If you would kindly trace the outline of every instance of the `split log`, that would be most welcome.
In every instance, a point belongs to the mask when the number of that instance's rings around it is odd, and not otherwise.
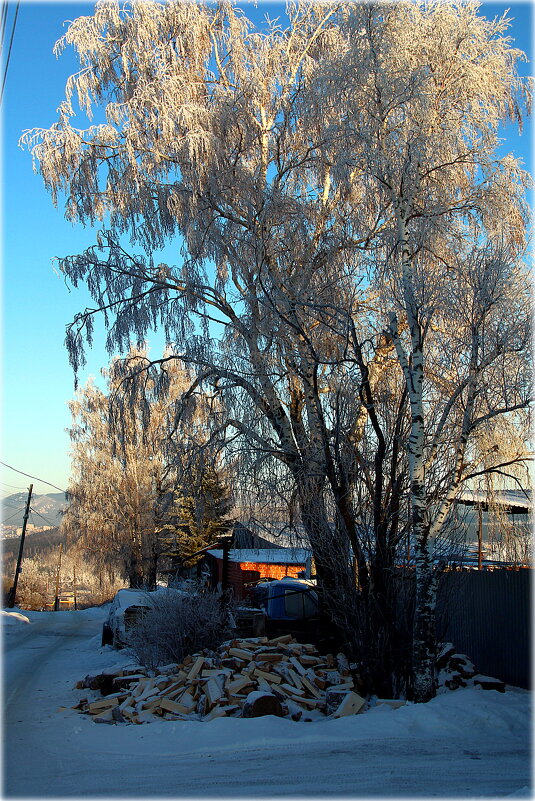
[[[334,713],[332,717],[338,718],[349,715],[357,714],[365,705],[365,699],[350,690],[341,702],[339,706]]]
[[[274,715],[279,717],[283,717],[283,710],[280,702],[275,695],[262,692],[256,692],[250,694],[242,709],[242,717],[247,718],[251,718],[269,715]]]
[[[88,710],[91,715],[98,714],[103,711],[109,709],[114,706],[117,706],[119,702],[117,698],[109,699],[105,698],[88,704]]]
[[[113,710],[114,709],[110,708],[98,714],[93,717],[93,721],[96,723],[104,723],[111,724],[115,723],[113,716]]]
[[[193,711],[195,704],[191,705],[187,705],[170,700],[166,698],[160,699],[159,707],[164,710],[170,712],[181,714],[187,714]]]
[[[203,666],[205,661],[204,657],[200,656],[196,660],[190,670],[187,674],[187,680],[192,681],[200,672]]]

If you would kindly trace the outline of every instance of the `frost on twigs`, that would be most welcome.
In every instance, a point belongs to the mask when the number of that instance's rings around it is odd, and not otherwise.
[[[530,178],[515,157],[501,156],[499,136],[504,121],[520,121],[530,90],[516,68],[523,54],[511,45],[506,16],[490,20],[480,14],[478,3],[298,3],[288,6],[288,27],[273,21],[259,31],[230,3],[147,2],[130,4],[98,3],[93,15],[74,21],[58,48],[73,45],[82,68],[70,81],[57,123],[47,130],[28,131],[23,138],[54,201],[65,193],[68,218],[86,223],[104,220],[99,247],[62,262],[66,276],[88,286],[96,310],[84,310],[70,327],[68,345],[75,368],[97,312],[104,314],[110,352],[124,351],[159,326],[219,405],[214,430],[229,462],[241,471],[240,492],[255,510],[276,507],[282,522],[295,510],[313,552],[322,598],[335,634],[357,654],[365,647],[369,683],[378,677],[386,693],[405,683],[411,662],[412,686],[433,692],[434,542],[460,536],[455,505],[464,488],[480,481],[492,495],[494,475],[521,482],[528,457],[530,386],[530,284],[523,258],[529,214],[525,194]],[[398,599],[397,567],[416,573],[416,601],[412,619]],[[106,121],[81,130],[74,127],[74,99],[89,113],[97,107]],[[152,260],[164,242],[176,247],[176,257],[159,270]]]

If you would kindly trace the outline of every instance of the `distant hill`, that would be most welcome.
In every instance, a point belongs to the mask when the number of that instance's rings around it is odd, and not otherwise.
[[[28,521],[36,527],[49,525],[55,527],[59,526],[61,519],[61,512],[66,509],[68,504],[63,493],[52,493],[43,495],[32,494],[30,506],[32,511]],[[27,500],[27,492],[10,495],[2,500],[1,507],[0,523],[5,524],[6,527],[21,527]]]
[[[25,539],[24,552],[24,558],[35,558],[42,560],[52,553],[56,553],[61,542],[66,549],[66,544],[65,535],[60,533],[59,528],[53,528],[43,532],[30,533]],[[10,574],[16,562],[19,550],[20,541],[20,537],[10,537],[2,540],[2,556],[3,570],[4,574]]]

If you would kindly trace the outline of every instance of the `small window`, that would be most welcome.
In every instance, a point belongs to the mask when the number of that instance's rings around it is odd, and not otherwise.
[[[310,592],[307,592],[302,594],[303,604],[303,617],[312,617],[316,615],[318,611],[318,606],[316,597],[314,593]]]
[[[287,617],[296,618],[302,618],[304,609],[303,600],[304,594],[294,588],[287,588],[285,594],[285,612]]]

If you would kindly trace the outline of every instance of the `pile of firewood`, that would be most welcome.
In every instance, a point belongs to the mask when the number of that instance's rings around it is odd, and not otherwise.
[[[505,693],[505,683],[499,679],[483,675],[477,672],[471,660],[464,654],[458,653],[452,643],[442,643],[437,658],[436,666],[438,675],[438,686],[453,690],[462,687],[478,685],[487,690],[494,689]]]
[[[366,707],[366,701],[358,693],[359,679],[343,654],[321,656],[314,645],[298,643],[290,634],[270,639],[263,637],[229,641],[214,652],[206,650],[186,657],[181,664],[166,665],[150,673],[142,669],[128,669],[86,678],[77,684],[78,689],[86,687],[100,691],[103,697],[96,700],[82,699],[75,708],[92,716],[95,722],[119,722],[142,723],[159,717],[175,720],[210,720],[222,716],[249,717],[271,714],[296,720],[312,720],[311,713],[336,717],[358,713]],[[404,702],[388,702],[396,706]]]
[[[77,689],[87,688],[101,694],[97,699],[83,698],[74,708],[92,717],[95,722],[116,723],[145,723],[160,717],[169,720],[211,720],[218,717],[255,717],[268,714],[305,721],[324,716],[336,718],[365,711],[370,705],[387,704],[395,709],[404,704],[403,700],[372,699],[368,701],[357,693],[361,686],[358,674],[342,653],[321,656],[314,645],[297,643],[291,634],[273,638],[262,637],[234,640],[224,644],[216,651],[205,650],[186,657],[181,664],[170,664],[151,672],[138,666],[90,676],[77,683]],[[477,683],[486,689],[503,689],[503,682],[477,674],[468,657],[457,653],[451,643],[443,644],[438,657],[439,685],[451,689]]]

